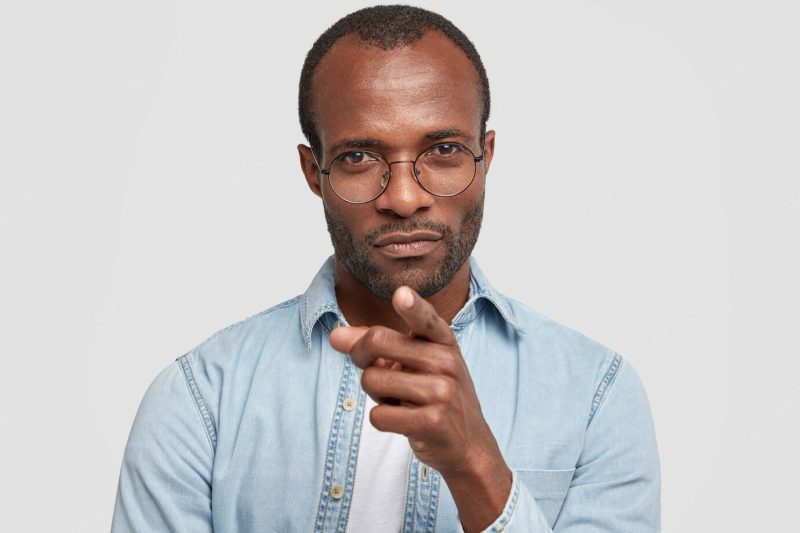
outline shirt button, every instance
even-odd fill
[[[344,492],[344,488],[342,485],[338,484],[334,484],[330,489],[330,493],[331,497],[335,499],[339,499],[343,496]]]
[[[428,482],[429,480],[429,468],[427,465],[423,465],[422,470],[422,481],[424,482]]]
[[[356,403],[355,399],[351,397],[347,397],[343,402],[343,408],[347,411],[351,411],[355,408],[356,404]]]

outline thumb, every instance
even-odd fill
[[[329,342],[334,349],[339,352],[349,354],[355,344],[366,332],[369,329],[365,327],[338,327],[331,332],[329,338]]]

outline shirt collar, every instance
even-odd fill
[[[504,320],[520,334],[524,334],[525,330],[521,325],[508,303],[508,298],[494,289],[480,268],[475,258],[470,256],[470,293],[466,303],[453,319],[453,326],[457,328],[462,327],[476,318],[480,315],[487,303],[492,304]]]
[[[315,326],[326,314],[332,314],[336,320],[344,321],[343,316],[336,300],[334,272],[334,257],[330,256],[321,267],[301,299],[301,321],[302,333],[308,350],[312,348],[312,334]],[[475,258],[470,256],[470,290],[468,300],[454,318],[452,324],[455,329],[464,327],[480,315],[487,303],[493,305],[505,321],[509,324],[520,334],[524,334],[525,330],[520,324],[507,302],[507,298],[493,288],[479,267]]]

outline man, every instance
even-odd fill
[[[148,390],[135,421],[123,461],[113,531],[502,531],[657,531],[659,527],[659,464],[647,398],[633,369],[618,354],[494,291],[470,255],[479,234],[487,175],[494,155],[495,132],[486,130],[490,89],[480,57],[471,42],[447,20],[431,12],[404,6],[379,6],[349,14],[324,33],[309,52],[300,80],[300,121],[310,146],[298,146],[301,166],[310,189],[321,198],[335,253],[302,295],[220,331],[162,372]]]

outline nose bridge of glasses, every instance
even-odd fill
[[[388,171],[383,175],[384,181],[383,185],[385,186],[385,182],[391,177],[392,173],[392,165],[400,163],[409,163],[413,165],[413,170],[412,171],[415,177],[415,178],[419,176],[420,172],[416,165],[417,160],[404,160],[388,161],[387,159],[387,163]]]

